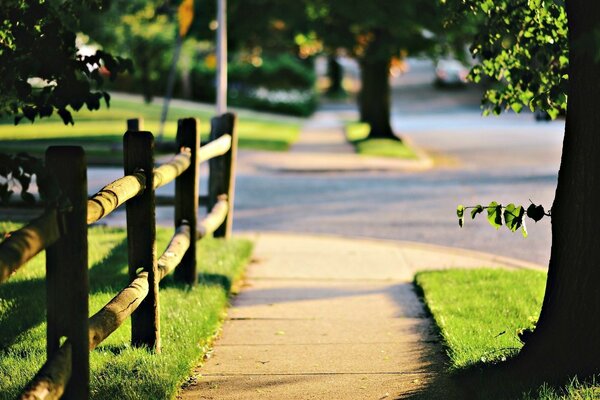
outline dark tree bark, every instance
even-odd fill
[[[600,3],[583,0],[568,0],[566,4],[569,28],[570,61],[568,108],[562,157],[555,199],[552,209],[552,245],[545,297],[537,327],[526,343],[519,358],[551,378],[564,378],[572,374],[583,376],[600,372],[600,226],[594,211],[600,203],[600,66],[595,60],[598,47],[592,45],[593,30],[600,28]]]
[[[389,77],[390,63],[390,58],[370,58],[366,57],[360,60],[360,72],[362,88],[358,97],[358,106],[360,113],[360,120],[368,123],[371,127],[368,139],[399,139],[394,133],[390,121],[391,93]]]
[[[328,63],[327,72],[330,82],[329,87],[327,91],[327,95],[332,96],[343,96],[345,93],[345,91],[342,84],[343,80],[343,68],[337,60],[336,55],[332,55],[328,57]]]
[[[389,80],[389,73],[390,59],[375,57],[370,59],[368,56],[360,60],[361,78],[362,87],[358,99],[358,103],[361,121],[368,123],[371,127],[368,139],[376,138],[399,139],[394,133],[390,125],[391,90]]]

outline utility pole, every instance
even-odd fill
[[[216,98],[216,109],[217,115],[223,115],[227,110],[227,32],[226,9],[226,0],[217,0],[217,51]]]
[[[178,29],[176,37],[176,42],[175,49],[167,82],[167,86],[166,93],[164,98],[163,105],[158,133],[157,141],[162,141],[164,133],[164,129],[171,99],[177,74],[177,65],[180,55],[184,39],[190,29],[194,16],[194,0],[184,0],[179,6],[177,11]]]

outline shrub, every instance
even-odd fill
[[[253,109],[305,116],[310,115],[315,109],[317,105],[317,100],[314,88],[316,77],[313,69],[292,55],[283,54],[272,58],[265,57],[261,66],[255,66],[249,62],[238,61],[230,63],[228,70],[229,87],[228,100],[231,105],[246,107]],[[193,67],[191,77],[192,95],[195,100],[212,102],[215,98],[215,70],[202,63],[198,63]]]

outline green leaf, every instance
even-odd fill
[[[516,113],[520,113],[523,108],[523,104],[517,102],[510,104],[511,109]]]
[[[558,116],[560,112],[561,111],[557,108],[550,108],[545,111],[550,115],[550,116],[552,120],[556,119]]]
[[[490,225],[497,229],[502,226],[502,205],[498,204],[497,202],[493,201],[488,206],[487,213],[488,211],[488,221]]]
[[[528,208],[527,211],[527,216],[531,219],[533,219],[536,223],[544,217],[545,215],[544,207],[540,205],[531,204]]]
[[[456,213],[459,220],[459,226],[462,228],[464,224],[464,209],[465,209],[463,205],[458,205]]]
[[[516,206],[512,203],[506,206],[503,214],[505,223],[508,229],[514,232],[522,226],[523,220],[524,210],[522,206]]]
[[[471,215],[472,219],[476,218],[474,217],[485,210],[484,209],[483,206],[479,205],[478,205],[471,211]]]

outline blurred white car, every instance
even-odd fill
[[[467,77],[470,70],[459,61],[454,59],[443,59],[438,61],[435,70],[435,84],[440,86],[463,85],[467,83]]]

